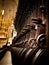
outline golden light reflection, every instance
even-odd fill
[[[5,1],[1,0],[0,1],[0,47],[1,47],[7,43],[7,38],[11,38],[12,36],[12,30],[14,29],[14,25],[12,26],[11,26],[14,22],[15,15],[17,10],[18,2],[18,0],[3,0]],[[3,3],[4,3],[4,4],[3,5]]]

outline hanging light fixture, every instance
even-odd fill
[[[42,4],[40,5],[40,9],[42,14],[42,18],[43,22],[41,23],[45,24],[46,20],[45,16],[46,18],[46,7],[44,1],[45,0],[42,0]]]
[[[44,4],[44,0],[42,0],[42,4],[40,5],[40,9],[42,13],[44,13],[46,9],[45,5]]]
[[[4,8],[2,11],[2,17],[4,14]]]
[[[46,6],[44,4],[44,0],[42,0],[42,4],[40,5],[40,9],[42,13],[45,13],[46,9]]]
[[[2,0],[2,15],[3,17],[5,12],[4,7],[4,0]]]

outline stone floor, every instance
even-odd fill
[[[12,65],[12,61],[11,58],[12,60],[11,56],[11,52],[9,51],[7,51],[5,55],[0,62],[0,65]]]

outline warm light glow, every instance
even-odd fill
[[[18,6],[18,0],[15,0],[15,1],[12,0],[9,0],[7,1],[7,0],[4,0],[5,1],[1,0],[1,2],[0,2],[0,47],[3,47],[4,45],[6,45],[7,42],[7,38],[11,40],[8,40],[10,42],[10,44],[8,44],[8,46],[11,45],[13,37],[12,37],[12,30],[15,29],[13,24],[14,24],[14,18],[15,18],[15,15],[17,11],[17,6]],[[15,33],[13,36],[15,37],[16,35]],[[16,2],[15,2],[16,1]],[[12,38],[12,39],[11,38]],[[6,40],[6,41],[5,40]],[[4,42],[5,41],[5,42]]]
[[[46,23],[46,20],[45,20],[41,23],[44,24]]]
[[[35,27],[36,31],[38,28],[37,24]]]
[[[4,10],[2,10],[2,15],[4,15]]]
[[[15,29],[13,32],[13,38],[17,36],[17,31]]]

